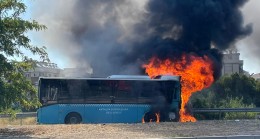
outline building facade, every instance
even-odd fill
[[[90,71],[84,68],[63,68],[65,69],[61,70],[60,75],[61,77],[76,78],[86,78],[91,76],[91,73],[89,72]]]
[[[57,66],[57,64],[44,62],[38,62],[37,64],[36,62],[36,66],[35,68],[28,71],[25,71],[24,74],[25,77],[32,82],[32,83],[36,88],[38,85],[39,76],[40,77],[58,77],[60,76],[61,68],[60,70]]]
[[[223,64],[222,71],[222,75],[230,75],[236,73],[241,73],[245,72],[243,70],[243,60],[240,60],[240,53],[234,52],[236,53],[227,53],[223,55],[223,61],[222,59]]]
[[[84,78],[89,77],[91,76],[91,72],[90,74],[89,71],[83,68],[66,68],[62,69],[58,68],[57,64],[53,63],[42,62],[38,62],[37,64],[36,62],[36,67],[33,69],[24,72],[24,76],[30,81],[31,81],[34,86],[37,87],[38,87],[38,81],[40,77],[57,77],[74,78]]]

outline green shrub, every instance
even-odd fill
[[[231,97],[224,100],[223,99],[220,103],[223,105],[219,108],[253,108],[256,106],[253,104],[248,105],[243,103],[243,97],[239,98],[237,97],[233,98]],[[254,119],[256,117],[257,113],[251,112],[227,112],[229,113],[225,113],[223,119],[227,120],[236,119]]]

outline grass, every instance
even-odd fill
[[[0,125],[35,125],[36,123],[36,118],[34,117],[28,117],[26,118],[0,118]]]

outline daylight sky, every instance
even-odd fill
[[[252,23],[253,25],[253,33],[249,36],[237,42],[236,46],[240,54],[240,59],[244,61],[244,65],[243,68],[250,73],[260,73],[260,17],[260,0],[249,0],[242,9],[245,24]],[[75,65],[70,64],[70,59],[57,48],[61,48],[59,47],[54,47],[50,45],[57,45],[55,44],[51,44],[49,40],[51,39],[49,38],[42,37],[51,33],[55,34],[55,32],[50,32],[51,28],[49,31],[43,31],[39,33],[29,33],[30,38],[32,39],[32,43],[37,45],[40,46],[47,46],[47,50],[49,54],[49,56],[52,62],[56,63],[61,68],[70,68],[74,66]],[[44,19],[48,20],[48,18],[41,17],[41,16],[55,14],[52,8],[49,8],[49,7],[45,5],[41,5],[45,3],[40,0],[35,0],[31,1],[25,1],[28,7],[27,12],[24,16],[28,19],[33,19],[38,21],[41,23],[45,24],[47,26],[54,22],[49,21],[45,21]],[[37,7],[35,6],[46,6],[46,8],[39,8],[42,10],[47,10],[45,11],[36,11]],[[140,7],[144,5],[140,2]],[[70,5],[67,5],[63,7],[65,8]],[[51,1],[47,2],[46,3],[51,3],[49,2]],[[62,2],[61,5],[59,6],[62,6]],[[41,35],[44,34],[46,35]]]

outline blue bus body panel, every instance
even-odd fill
[[[144,114],[150,110],[150,105],[140,104],[54,104],[56,105],[52,105],[40,108],[38,111],[38,121],[39,123],[48,124],[59,124],[64,123],[66,115],[71,112],[75,112],[79,113],[82,117],[82,122],[85,123],[138,123],[142,122],[142,117],[143,119]]]
[[[60,121],[59,118],[59,105],[52,105],[50,106],[49,106],[38,109],[37,114],[38,121],[39,123],[50,124],[55,124],[64,123]]]

